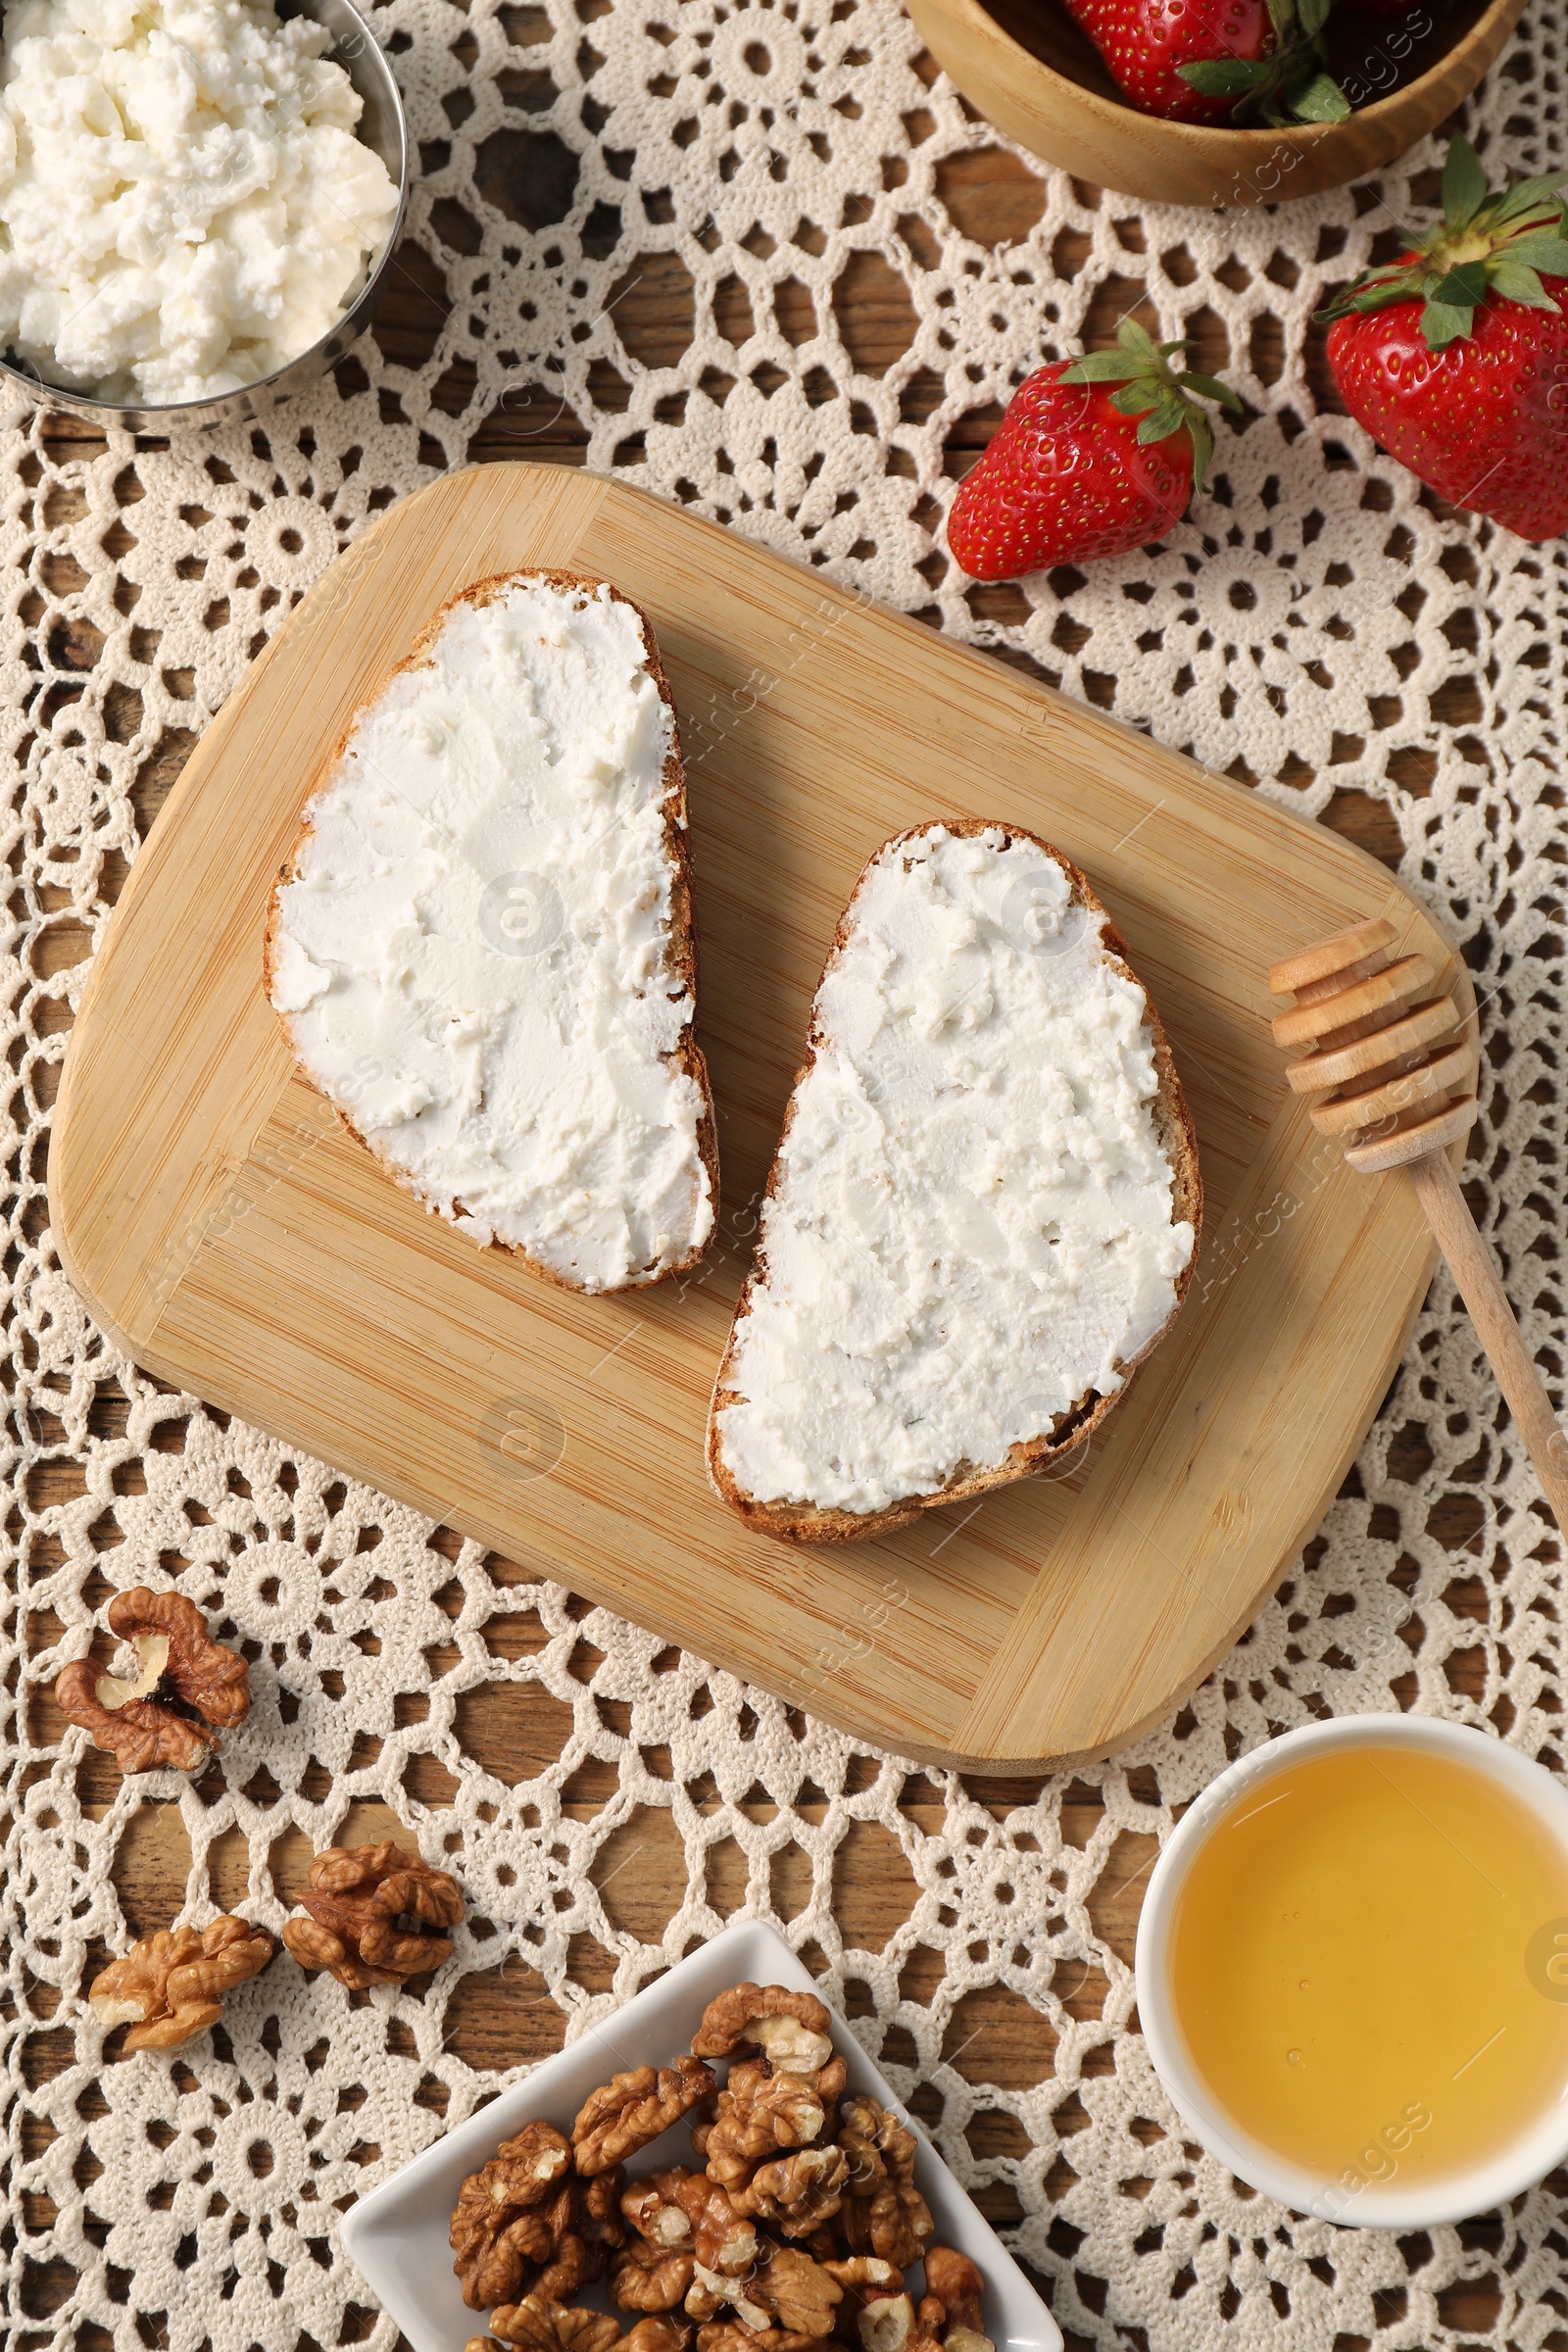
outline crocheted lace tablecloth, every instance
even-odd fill
[[[1233,1654],[1172,1721],[1104,1767],[1026,1785],[973,1783],[886,1760],[138,1373],[91,1327],[59,1268],[44,1197],[50,1102],[94,946],[172,774],[275,623],[368,516],[441,468],[503,453],[612,467],[1058,684],[1307,814],[1369,794],[1403,838],[1402,877],[1461,938],[1483,1005],[1482,1121],[1467,1185],[1548,1377],[1562,1377],[1562,682],[1568,612],[1562,545],[1534,549],[1437,503],[1332,407],[1310,319],[1326,286],[1396,249],[1396,220],[1433,200],[1433,150],[1366,185],[1272,212],[1177,214],[1096,193],[1021,158],[961,104],[891,1],[391,0],[373,19],[407,95],[419,170],[393,300],[377,331],[309,400],[266,422],[177,442],[79,439],[16,413],[3,436],[4,729],[18,778],[9,818],[8,1563],[5,1925],[9,2295],[18,2345],[301,2352],[396,2336],[333,2243],[337,2213],[529,2060],[576,2034],[737,1910],[773,1914],[1039,2278],[1070,2341],[1157,2352],[1568,2343],[1568,2182],[1559,2177],[1476,2225],[1395,2239],[1290,2216],[1184,2140],[1134,2027],[1130,1941],[1143,1878],[1177,1810],[1240,1750],[1316,1714],[1411,1705],[1480,1724],[1557,1765],[1564,1690],[1557,1542],[1469,1325],[1441,1276],[1373,1433],[1319,1535]],[[944,558],[939,525],[956,479],[1030,363],[1109,331],[1129,308],[1230,371],[1248,408],[1221,427],[1213,488],[1158,553],[976,590]],[[277,1929],[311,1847],[395,1822],[464,1880],[469,1920],[425,1997],[349,1993],[279,1959],[183,2054],[109,2062],[82,1983],[130,1934],[235,1903]],[[254,1712],[204,1778],[124,1781],[59,1719],[48,1692],[116,1587],[176,1583],[256,1661]],[[1491,164],[1537,172],[1561,161],[1563,9],[1533,0],[1523,31],[1464,119]]]

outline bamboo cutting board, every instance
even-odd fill
[[[50,1167],[53,1225],[68,1271],[99,1321],[140,1364],[880,1745],[924,1760],[999,1771],[1108,1750],[1163,1715],[1221,1655],[1320,1518],[1384,1394],[1430,1275],[1433,1245],[1407,1184],[1348,1174],[1286,1091],[1262,975],[1272,959],[1348,922],[1382,912],[1446,966],[1446,943],[1372,859],[1145,739],[639,490],[560,467],[500,465],[455,473],[396,506],[333,565],[280,631],[194,752],[138,859],[94,965],[68,1054]],[[702,1464],[705,1414],[827,943],[864,858],[901,827],[951,814],[1014,820],[1053,840],[1091,874],[1163,1014],[1197,1122],[1206,1195],[1205,1242],[1187,1306],[1084,1461],[855,1547],[787,1547],[750,1531],[710,1493]],[[724,1205],[713,1253],[696,1278],[600,1299],[559,1291],[419,1209],[296,1074],[261,985],[267,900],[314,778],[353,712],[449,594],[479,575],[535,564],[607,575],[650,612],[682,715],[702,943],[699,1023],[719,1108]]]

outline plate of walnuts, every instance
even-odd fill
[[[1061,2352],[1062,2335],[1027,2278],[783,1940],[761,1922],[730,1928],[444,2137],[349,2210],[341,2242],[416,2352]]]

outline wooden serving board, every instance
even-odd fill
[[[149,837],[96,959],[68,1054],[49,1175],[55,1233],[69,1273],[100,1322],[140,1364],[876,1743],[923,1760],[997,1771],[1107,1751],[1163,1715],[1222,1654],[1320,1518],[1385,1392],[1431,1273],[1433,1247],[1406,1181],[1349,1175],[1286,1092],[1262,976],[1271,959],[1351,920],[1382,913],[1446,965],[1450,952],[1424,913],[1363,854],[1123,728],[641,491],[560,467],[498,464],[454,474],[392,508],[312,590],[204,735]],[[1074,1474],[1022,1483],[859,1546],[790,1548],[749,1531],[708,1489],[702,1456],[706,1411],[827,942],[864,858],[896,829],[949,814],[1014,820],[1052,839],[1090,872],[1163,1014],[1198,1125],[1208,1210],[1200,1269],[1179,1321]],[[688,766],[702,956],[698,1021],[720,1109],[721,1236],[698,1278],[605,1299],[562,1292],[419,1209],[298,1077],[261,985],[267,900],[314,779],[351,715],[449,594],[481,574],[530,564],[606,574],[650,612],[679,706]]]

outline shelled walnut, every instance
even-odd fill
[[[819,2339],[808,2334],[789,2331],[775,2327],[754,2328],[748,2323],[725,2320],[708,2324],[697,2330],[698,2352],[816,2352]]]
[[[526,2302],[532,2310],[564,2308],[564,2299],[602,2277],[609,2254],[620,2246],[625,2234],[617,2204],[625,2180],[617,2171],[586,2183],[570,2172],[570,2145],[553,2126],[537,2122],[505,2143],[487,2166],[465,2180],[448,2236],[458,2258],[453,2266],[470,2309]]]
[[[331,1848],[314,1857],[301,1906],[310,1917],[290,1919],[283,1928],[283,1941],[302,1968],[326,1970],[351,1990],[378,1984],[400,1984],[443,1965],[454,1947],[443,1932],[460,1924],[464,1900],[455,1880],[390,1840],[356,1849]]]
[[[588,2183],[574,2177],[564,2181],[541,2213],[549,2248],[537,2273],[527,2280],[529,2293],[542,2302],[558,2303],[602,2277],[610,2253],[624,2241],[624,2230],[616,2208],[625,2176],[617,2169]]]
[[[818,2139],[827,2120],[827,2109],[813,2079],[802,2075],[773,2072],[766,2059],[735,2063],[717,2101],[713,2122],[706,2136],[703,2151],[710,2178],[727,2184],[746,2180],[757,2163],[783,2150],[801,2148]]]
[[[553,2257],[556,2245],[544,2208],[552,2204],[570,2172],[571,2150],[565,2136],[546,2122],[534,2122],[501,2144],[496,2156],[477,2173],[465,2179],[448,2236],[457,2257],[454,2266],[466,2305],[477,2311],[519,2300],[527,2283]]]
[[[503,2343],[529,2346],[533,2352],[608,2352],[612,2344],[620,2352],[687,2352],[695,2332],[691,2326],[662,2317],[643,2318],[621,2336],[613,2320],[589,2310],[557,2308],[554,2317],[527,2310],[526,2305],[497,2309],[490,2324],[502,2333],[475,2335],[467,2339],[464,2352],[503,2352]]]
[[[693,2250],[700,2268],[726,2278],[739,2278],[750,2272],[759,2255],[759,2235],[754,2222],[738,2211],[725,2186],[705,2175],[690,2175],[679,2186],[676,2197],[691,2222]]]
[[[626,2184],[623,2168],[617,2166],[588,2181],[577,2180],[573,2184],[571,2230],[584,2243],[588,2264],[586,2276],[592,2279],[601,2277],[612,2254],[624,2245],[627,2231],[618,2207]]]
[[[530,2294],[514,2305],[500,2307],[491,2314],[491,2332],[505,2344],[526,2347],[528,2352],[606,2352],[620,2339],[620,2326],[613,2317],[585,2308],[566,2307],[548,2297]]]
[[[930,2315],[936,2328],[958,2328],[968,2333],[984,2335],[983,2302],[985,2281],[977,2266],[958,2250],[941,2245],[930,2245],[924,2255],[926,2301],[941,2304],[941,2313]]]
[[[110,1631],[134,1648],[137,1669],[128,1679],[100,1673],[89,1658],[68,1663],[53,1687],[56,1702],[67,1719],[86,1730],[97,1746],[114,1755],[122,1773],[133,1774],[169,1766],[187,1772],[199,1771],[220,1743],[221,1733],[244,1721],[250,1706],[247,1661],[211,1637],[203,1612],[183,1594],[138,1587],[117,1594],[106,1613]]]
[[[579,2174],[591,2176],[605,2171],[647,2146],[701,2102],[712,2096],[716,2085],[711,2071],[697,2058],[684,2054],[669,2067],[645,2066],[619,2073],[589,2097],[571,2127],[574,2161]]]
[[[835,2333],[853,2345],[860,2342],[858,2319],[869,2303],[903,2291],[903,2273],[893,2264],[875,2256],[851,2256],[843,2258],[821,2255],[822,2266],[840,2286],[842,2299],[835,2317]]]
[[[627,2332],[623,2340],[623,2352],[687,2352],[696,2330],[687,2323],[665,2316],[650,2316],[638,2321]]]
[[[678,2165],[635,2181],[621,2194],[620,2207],[623,2221],[648,2245],[662,2251],[689,2250],[693,2247],[693,2223],[680,2194],[686,2183],[703,2178]]]
[[[917,2313],[911,2296],[906,2291],[867,2302],[859,2314],[858,2325],[863,2352],[939,2352],[939,2340]]]
[[[738,2211],[775,2224],[789,2237],[804,2237],[840,2212],[852,2171],[844,2149],[836,2144],[820,2148],[809,2148],[760,2164],[745,2184],[730,2190]]]
[[[844,2229],[854,2252],[877,2254],[905,2269],[919,2260],[936,2225],[913,2180],[916,2146],[913,2133],[873,2098],[862,2096],[844,2101],[839,2117],[839,2143],[847,2159],[851,2182],[844,2199]]]
[[[230,1915],[220,1915],[204,1930],[181,1925],[142,1939],[98,1974],[88,1990],[89,2005],[107,2027],[130,2023],[123,2044],[125,2051],[176,2048],[219,2021],[223,1994],[262,1971],[273,1957],[275,1941],[268,1930]]]
[[[776,2331],[768,2328],[756,2328],[735,2319],[720,2319],[699,2326],[696,2338],[697,2352],[757,2352],[760,2346],[763,2352],[780,2352]]]
[[[747,2281],[747,2298],[760,2307],[772,2325],[788,2332],[819,2339],[832,2333],[835,2310],[844,2291],[827,2270],[799,2246],[773,2246],[766,2260]]]
[[[622,2309],[647,2315],[672,2312],[682,2305],[693,2281],[696,2258],[690,2248],[662,2248],[637,2239],[616,2256],[612,2269],[611,2291],[613,2301]]]
[[[775,1985],[762,1987],[749,1982],[720,1994],[708,2004],[691,2049],[699,2057],[730,2057],[745,2044],[760,2051],[778,2072],[814,2074],[832,2059],[829,2013],[817,1996]]]

